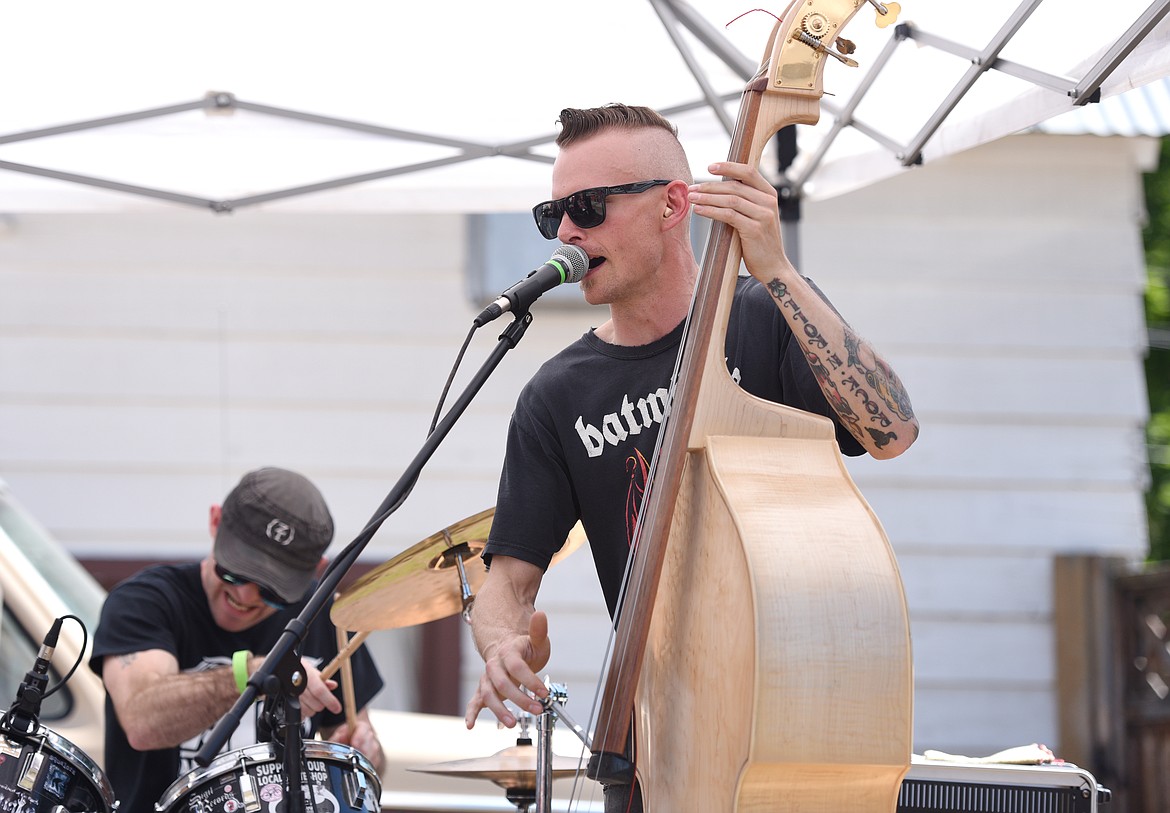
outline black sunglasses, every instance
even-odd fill
[[[671,180],[658,179],[613,186],[591,188],[579,191],[561,199],[542,202],[533,208],[533,213],[538,229],[545,239],[555,239],[563,217],[566,213],[572,222],[581,228],[593,228],[603,223],[606,216],[606,198],[611,195],[626,194],[638,194],[656,186],[670,184]]]
[[[260,585],[251,580],[230,572],[216,562],[215,567],[216,574],[223,582],[238,586],[253,584],[257,586],[261,600],[268,606],[277,610],[285,610],[291,605],[268,588]]]

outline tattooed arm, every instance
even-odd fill
[[[228,667],[192,673],[180,673],[175,656],[163,650],[155,649],[140,652],[106,656],[103,660],[102,677],[119,720],[132,747],[139,751],[176,746],[212,726],[232,705],[239,696],[232,669]],[[257,660],[249,665],[250,672],[260,665]]]
[[[766,287],[792,327],[794,335],[804,346],[804,354],[822,391],[841,422],[872,456],[879,459],[895,457],[907,449],[918,436],[919,428],[907,394],[894,372],[869,344],[859,337],[821,295],[802,277],[795,275],[801,285],[783,281],[778,275],[767,282]]]
[[[888,363],[864,340],[856,334],[826,299],[795,270],[783,251],[775,189],[753,168],[743,164],[717,163],[708,168],[711,173],[726,179],[691,186],[690,199],[696,214],[727,223],[739,233],[744,261],[750,273],[766,286],[798,341],[802,342],[806,359],[831,407],[848,430],[874,458],[886,459],[898,456],[916,440],[920,429],[904,387]]]
[[[234,705],[240,694],[232,668],[228,666],[200,671],[180,671],[175,656],[161,648],[103,657],[102,678],[118,718],[130,744],[135,750],[150,750],[177,746],[210,728]],[[332,680],[323,680],[318,670],[302,659],[307,684],[299,699],[303,718],[309,717],[326,708],[338,714],[342,709],[341,702],[331,693],[337,684]],[[247,663],[249,676],[262,665],[265,656],[254,653]]]

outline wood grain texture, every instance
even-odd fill
[[[808,439],[710,437],[704,454],[691,455],[678,505],[674,544],[669,548],[654,613],[638,705],[639,763],[649,767],[641,776],[651,809],[801,810],[805,811],[892,810],[902,775],[908,769],[912,726],[912,671],[908,619],[896,562],[879,524],[842,469],[835,443]]]

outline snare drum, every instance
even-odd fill
[[[117,808],[112,787],[102,771],[90,758],[68,740],[37,724],[30,733],[25,734],[6,729],[0,730],[0,810],[38,813],[61,810],[77,813],[110,813]]]
[[[220,755],[207,766],[190,772],[171,785],[155,808],[160,813],[220,813],[278,813],[285,810],[283,768],[272,744],[264,743]],[[307,810],[323,813],[360,813],[380,810],[381,782],[371,763],[358,751],[346,745],[316,740],[304,742],[301,783]]]

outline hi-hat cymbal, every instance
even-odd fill
[[[460,578],[460,562],[471,597],[477,592],[487,575],[481,555],[495,514],[493,507],[466,518],[424,539],[407,550],[365,574],[335,600],[330,615],[335,625],[348,631],[368,631],[406,627],[439,619],[461,612],[464,605],[463,582]],[[552,559],[550,566],[564,559],[585,542],[585,533],[578,522],[571,531],[564,545]]]
[[[536,746],[528,744],[509,747],[489,757],[466,759],[408,768],[410,771],[488,779],[505,789],[536,788],[536,773],[537,751]],[[553,754],[550,774],[553,779],[575,775],[581,764],[575,759]]]

